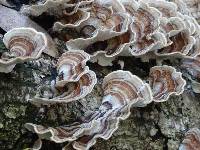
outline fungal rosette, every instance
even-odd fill
[[[152,101],[152,95],[151,90],[148,84],[144,83],[140,78],[134,75],[127,71],[119,71],[121,70],[113,72],[106,76],[102,85],[103,87],[105,97],[113,97],[117,96],[115,97],[118,99],[123,97],[127,100],[127,103],[134,103],[137,107],[140,106],[144,106],[148,104]],[[128,93],[132,95],[122,95],[120,94],[125,94],[123,93],[129,94]],[[127,90],[127,92],[126,92],[122,90]],[[134,100],[134,102],[131,101]],[[133,91],[128,91],[131,90]],[[117,97],[119,96],[119,98],[118,98]],[[129,96],[127,97],[124,96]],[[137,99],[137,103],[136,101]]]
[[[80,10],[85,10],[89,14],[87,18],[78,25],[73,27],[74,26],[69,27],[72,29],[70,30],[75,29],[75,31],[84,36],[79,38],[91,38],[97,36],[99,31],[100,33],[98,34],[103,34],[101,33],[104,32],[104,35],[99,38],[103,41],[113,37],[121,34],[127,31],[130,20],[123,7],[118,1],[109,0],[111,1],[109,1],[95,0],[90,6]],[[105,35],[108,34],[108,33],[105,32],[109,32],[109,36]],[[68,27],[70,26],[66,26],[64,27]]]
[[[98,62],[101,62],[101,57],[103,53],[105,57],[112,58],[121,55],[130,56],[131,54],[136,56],[144,54],[153,49],[157,47],[161,47],[161,45],[165,45],[166,39],[162,33],[158,32],[159,24],[159,20],[155,18],[159,18],[160,14],[157,10],[153,8],[142,2],[132,1],[129,6],[127,1],[114,1],[116,2],[110,1],[94,1],[97,3],[93,3],[93,7],[94,7],[96,11],[92,13],[90,18],[82,24],[87,25],[90,27],[93,25],[94,29],[99,28],[93,35],[92,37],[88,38],[82,38],[72,39],[66,42],[67,49],[73,50],[77,49],[81,49],[90,54],[94,59],[97,58]],[[109,27],[103,28],[106,26],[101,24],[98,20],[104,19],[104,24],[109,18],[111,18],[109,22],[111,21],[114,28],[107,28]],[[115,14],[117,10],[117,14],[124,15],[126,21],[120,20],[112,20],[115,18],[107,16],[112,16],[111,14]],[[95,21],[90,21],[91,19],[94,20],[94,18],[97,20],[95,25],[91,24]],[[101,2],[101,8],[97,2]],[[109,12],[110,8],[110,14],[111,15],[105,14]],[[140,26],[140,23],[145,24]],[[148,29],[149,26],[152,29]],[[99,13],[96,12],[98,9]],[[112,6],[111,8],[107,6]],[[141,17],[143,19],[141,22]],[[95,27],[98,25],[100,27]],[[138,26],[136,25],[138,22]],[[106,8],[104,6],[105,4]],[[142,12],[145,11],[145,13]]]
[[[124,8],[119,1],[101,1],[99,0],[92,3],[91,8],[87,11],[90,12],[90,17],[79,26],[76,29],[76,31],[81,31],[81,35],[86,35],[79,38],[70,40],[66,42],[67,47],[71,50],[76,49],[82,49],[87,51],[88,47],[92,47],[93,49],[93,45],[96,45],[96,43],[105,43],[102,45],[109,45],[104,48],[106,46],[103,46],[103,48],[96,50],[92,50],[97,53],[95,55],[104,51],[105,51],[104,54],[107,51],[111,51],[111,50],[107,50],[110,45],[111,49],[112,49],[112,43],[109,41],[113,42],[114,44],[113,45],[118,45],[114,47],[114,50],[120,47],[120,42],[124,43],[125,40],[126,40],[127,43],[127,39],[124,40],[125,36],[123,36],[128,29],[128,25],[130,24],[130,19]],[[118,51],[117,54],[114,54],[111,56],[108,53],[107,55],[111,57],[114,55],[118,55]],[[119,43],[114,42],[116,41],[119,42]],[[91,56],[93,55],[92,53]]]
[[[95,1],[83,8],[89,13],[88,17],[79,24],[72,26],[65,26],[69,32],[65,32],[67,37],[66,44],[67,48],[71,50],[81,49],[90,54],[93,58],[99,62],[104,59],[100,56],[112,58],[120,55],[123,56],[141,56],[153,50],[159,56],[172,56],[170,55],[181,57],[195,57],[200,53],[199,48],[200,46],[199,33],[194,35],[194,30],[198,31],[199,27],[200,26],[195,23],[193,18],[179,12],[176,3],[159,0],[155,2],[151,0],[145,1],[140,0],[140,1],[131,0],[131,2],[126,0],[113,1],[95,0]],[[71,32],[81,36],[67,35],[71,33]]]
[[[181,146],[180,144],[179,150],[199,150],[200,146],[200,130],[197,128],[193,128],[189,130],[185,135],[184,141],[183,139]]]
[[[150,6],[155,8],[158,9],[161,14],[160,23],[160,28],[161,32],[165,34],[167,36],[168,40],[168,44],[166,46],[170,44],[171,41],[170,41],[169,37],[173,36],[177,34],[186,28],[186,25],[183,19],[179,17],[180,13],[178,12],[177,5],[175,3],[161,0],[152,1],[154,0],[148,0],[147,2]]]
[[[8,50],[8,52],[6,52],[2,53],[0,61],[0,72],[4,72],[6,73],[11,72],[17,63],[22,63],[28,61],[34,60],[39,58],[40,57],[42,52],[47,48],[47,41],[46,37],[43,33],[39,32],[32,28],[14,28],[6,33],[4,36],[3,41],[5,45]]]
[[[152,94],[149,85],[144,83],[141,79],[127,71],[122,71],[118,70],[113,72],[109,74],[104,78],[102,86],[104,93],[101,106],[99,108],[99,114],[95,112],[93,116],[96,116],[90,122],[92,127],[90,130],[86,129],[84,133],[74,142],[73,147],[78,150],[88,149],[96,143],[96,138],[102,138],[106,140],[110,138],[114,132],[118,129],[118,125],[120,120],[125,120],[130,114],[130,110],[131,106],[138,107],[142,107],[148,105],[152,100]]]
[[[126,119],[130,114],[130,110],[131,106],[140,107],[144,106],[148,104],[152,101],[152,94],[149,85],[143,82],[141,79],[127,71],[119,71],[121,70],[110,73],[106,76],[103,81],[102,87],[104,92],[102,103],[99,108],[99,110],[95,111],[88,116],[83,118],[81,122],[72,124],[72,125],[63,126],[55,128],[50,128],[52,127],[47,128],[43,126],[29,123],[26,124],[26,128],[33,132],[37,133],[41,138],[46,138],[53,141],[57,143],[62,143],[68,141],[73,141],[73,147],[78,150],[88,149],[96,143],[96,138],[102,138],[106,140],[112,136],[113,132],[117,130],[118,126],[120,120]]]
[[[155,0],[157,1],[149,0],[146,1],[142,1],[150,6],[158,10],[161,16],[156,19],[160,22],[159,25],[159,31],[162,33],[158,39],[160,45],[155,47],[154,48],[156,55],[161,56],[190,57],[194,57],[198,55],[199,53],[199,34],[200,33],[196,34],[199,30],[199,26],[195,19],[188,14],[186,13],[182,13],[182,10],[180,10],[180,6],[175,3],[161,0]]]
[[[155,2],[154,2],[150,0],[148,2],[151,6],[156,8],[160,11],[162,15],[161,20],[160,18],[161,23],[160,27],[162,32],[166,35],[168,41],[166,45],[155,51],[156,54],[160,56],[176,55],[181,56],[187,56],[192,49],[195,44],[196,40],[195,39],[192,35],[194,31],[194,24],[190,22],[188,22],[184,15],[180,14],[177,9],[177,5],[175,3],[159,0]]]
[[[179,95],[183,93],[186,82],[182,77],[182,73],[176,71],[176,69],[170,66],[155,66],[150,69],[149,79],[149,83],[152,89],[153,96],[153,100],[156,102],[161,102],[166,101],[169,99],[170,95]]]
[[[199,25],[194,23],[194,18],[187,13],[184,13],[182,9],[182,4],[186,5],[193,2],[179,2],[180,0],[175,0],[171,2],[160,0],[155,1],[151,0],[146,1],[142,0],[137,1],[133,0],[83,0],[79,1],[63,0],[55,1],[51,0],[47,0],[42,3],[36,3],[35,5],[25,6],[21,9],[23,13],[34,16],[38,16],[45,13],[55,16],[56,20],[54,23],[53,29],[56,31],[66,30],[65,34],[66,45],[69,50],[75,50],[80,49],[85,51],[100,62],[102,54],[106,54],[103,56],[113,58],[120,55],[124,56],[141,56],[151,51],[155,51],[156,55],[161,56],[190,57],[194,57],[200,54],[199,48],[200,46],[200,34],[194,34],[194,30],[199,31]]]
[[[78,51],[70,51],[62,54],[62,55],[58,60],[57,65],[57,69],[58,75],[56,79],[56,84],[60,86],[62,86],[67,82],[73,81],[71,82],[77,81],[85,74],[89,71],[89,67],[85,65],[87,64],[86,63],[90,58],[90,56],[86,53],[82,52],[84,51],[80,51],[76,50]]]
[[[83,23],[90,26],[92,26],[96,29],[103,30],[109,29],[114,31],[117,32],[121,32],[127,27],[124,27],[124,26],[128,20],[128,17],[122,5],[117,1],[112,0],[108,1],[97,0],[93,2],[91,8],[89,9],[90,15],[89,19]]]
[[[80,99],[84,97],[91,92],[93,88],[97,81],[96,76],[96,75],[93,71],[89,70],[88,66],[86,66],[86,63],[90,58],[88,54],[80,50],[76,50],[78,51],[69,51],[63,54],[62,55],[59,59],[57,65],[57,70],[58,74],[56,78],[56,79],[51,81],[50,85],[46,86],[41,86],[39,91],[34,98],[30,100],[33,103],[37,105],[38,104],[62,103],[60,102],[66,103]]]
[[[171,47],[171,49],[176,49],[169,53],[167,51],[167,55],[171,55],[173,54],[177,55],[184,57],[189,57],[193,58],[200,54],[199,49],[200,46],[199,41],[200,37],[198,36],[200,35],[199,32],[200,27],[197,21],[190,13],[186,6],[186,3],[188,2],[183,2],[182,0],[176,0],[174,1],[177,5],[177,10],[178,10],[176,18],[182,19],[182,20],[185,25],[186,26],[182,28],[184,29],[178,33],[178,34],[179,37],[181,32],[182,36],[184,35],[182,33],[186,31],[187,31],[187,35],[188,33],[190,34],[186,36],[188,37],[182,37],[182,41],[180,37],[179,41],[176,39],[177,35],[173,35],[176,36],[174,39],[173,38],[173,43]],[[185,43],[184,49],[186,50],[182,51],[183,50],[182,46],[179,46],[181,49],[178,50],[178,45],[174,43],[179,42],[184,43]],[[188,0],[189,4],[190,2]],[[170,48],[169,46],[168,49]],[[192,45],[192,49],[191,47]]]
[[[185,30],[169,38],[169,39],[173,43],[166,47],[161,48],[163,49],[158,49],[156,52],[157,55],[162,56],[176,55],[179,56],[187,56],[189,54],[193,47],[195,43],[196,42],[194,37],[190,35],[192,34],[190,32],[189,30]]]
[[[56,21],[54,24],[53,29],[57,31],[58,30],[60,30],[66,27],[75,27],[79,25],[84,21],[88,19],[90,15],[90,13],[86,11],[86,10],[82,8],[80,10],[80,7],[84,7],[85,5],[89,5],[94,0],[82,0],[77,2],[69,0],[60,0],[56,1],[52,0],[47,0],[43,3],[38,3],[31,5],[25,5],[25,6],[21,8],[21,12],[24,14],[31,16],[35,16],[35,17],[43,14],[44,13],[45,13],[54,17]]]
[[[130,25],[130,30],[129,32],[134,35],[134,40],[129,49],[130,53],[135,56],[143,55],[144,54],[161,46],[161,45],[165,45],[166,41],[166,37],[158,30],[160,25],[160,21],[159,18],[161,17],[161,13],[156,9],[153,7],[151,7],[146,3],[142,1],[137,2],[133,0],[131,4],[128,0],[122,0],[122,4],[123,4],[127,12],[131,17],[132,18],[132,22]]]

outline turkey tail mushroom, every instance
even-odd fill
[[[90,59],[90,56],[86,53],[80,50],[75,50],[77,51],[69,51],[65,53],[63,53],[61,57],[58,59],[57,66],[58,75],[56,79],[56,84],[60,86],[64,86],[61,84],[65,84],[67,82],[73,81],[78,81],[82,75],[86,74],[89,70],[89,68],[90,67],[86,66],[86,62]]]
[[[9,51],[2,54],[0,61],[0,72],[4,72],[6,73],[11,72],[17,63],[22,63],[28,61],[34,60],[39,58],[40,57],[42,52],[47,48],[47,41],[46,37],[43,33],[39,32],[32,28],[14,28],[6,33],[4,36],[3,41],[7,49],[9,49]]]
[[[30,17],[25,16],[17,11],[13,9],[5,7],[1,5],[0,6],[0,15],[1,13],[0,22],[0,26],[3,30],[7,32],[15,28],[32,28],[40,32],[44,33],[47,39],[47,46],[45,50],[43,52],[55,58],[56,57],[58,56],[58,51],[56,47],[55,43],[52,38],[47,32],[47,31],[40,26],[29,18]]]
[[[55,80],[51,81],[50,85],[46,86],[41,86],[38,93],[36,95],[33,99],[30,99],[31,102],[36,105],[41,104],[47,105],[51,103],[62,103],[60,102],[66,103],[80,99],[84,97],[91,92],[95,85],[97,81],[96,76],[96,75],[93,71],[89,70],[88,66],[86,66],[86,62],[90,59],[89,55],[83,51],[79,50],[75,51],[69,51],[63,54],[62,55],[59,59],[57,64],[57,68],[58,74]]]
[[[73,141],[73,147],[78,150],[87,150],[96,143],[96,138],[102,138],[106,140],[110,138],[114,132],[118,129],[118,125],[120,120],[125,120],[130,114],[130,110],[131,106],[139,107],[143,107],[151,102],[153,98],[152,93],[148,84],[144,83],[141,79],[127,71],[123,71],[119,70],[120,71],[115,71],[109,74],[104,78],[102,87],[104,92],[102,103],[99,108],[99,110],[95,111],[87,117],[82,118],[82,122],[72,124],[72,125],[63,126],[54,128],[50,127],[46,127],[29,123],[25,125],[27,129],[38,134],[40,138],[45,138],[45,139],[53,141],[57,143],[62,143],[66,141]]]
[[[87,150],[96,143],[96,139],[98,138],[102,138],[106,140],[108,140],[112,135],[118,128],[118,125],[120,120],[124,120],[128,118],[130,114],[130,110],[131,106],[140,107],[146,106],[148,104],[152,101],[152,94],[149,85],[144,83],[141,79],[127,71],[122,71],[118,70],[113,72],[109,74],[104,78],[102,86],[104,93],[104,94],[101,106],[100,105],[99,111],[100,115],[99,115],[90,122],[95,121],[96,124],[92,125],[93,129],[87,130],[74,142],[73,147],[78,150]]]
[[[157,66],[153,67],[150,69],[149,80],[150,85],[152,89],[153,97],[153,101],[158,102],[163,102],[168,100],[171,95],[179,95],[183,93],[186,82],[182,77],[182,73],[176,71],[176,69],[170,66],[165,66]]]
[[[169,38],[172,43],[168,46],[162,48],[155,51],[156,55],[161,56],[168,56],[173,55],[182,57],[184,56],[188,56],[188,55],[192,49],[196,42],[195,38],[192,36],[189,30],[185,30]]]
[[[134,39],[133,42],[130,47],[129,50],[130,53],[135,56],[139,56],[144,54],[148,52],[164,45],[166,45],[166,37],[159,32],[159,30],[161,14],[158,10],[153,7],[151,7],[146,3],[142,1],[136,2],[135,0],[131,0],[132,3],[126,0],[121,0],[121,1],[132,20],[132,22],[130,26],[129,32],[134,35]]]

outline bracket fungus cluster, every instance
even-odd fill
[[[182,9],[175,4],[179,4],[179,1],[171,2],[160,0],[142,0],[138,1],[132,0],[83,0],[75,2],[68,0],[61,0],[57,1],[47,0],[43,3],[31,5],[26,5],[22,7],[21,12],[30,16],[38,16],[44,13],[46,13],[55,17],[56,21],[53,26],[54,31],[61,33],[63,32],[64,36],[62,40],[66,41],[66,47],[70,50],[74,50],[81,49],[88,53],[97,60],[100,64],[104,65],[101,60],[107,58],[111,58],[119,56],[137,56],[141,57],[149,52],[154,51],[157,56],[168,56],[170,55],[184,57],[196,57],[199,53],[200,39],[199,26],[196,20],[190,14],[182,13]]]
[[[91,92],[93,88],[97,81],[96,76],[96,75],[93,71],[89,70],[89,66],[86,66],[86,62],[90,59],[89,55],[83,51],[79,50],[75,51],[69,51],[65,53],[63,53],[61,57],[58,59],[57,66],[57,75],[56,79],[51,81],[50,85],[44,86],[42,85],[39,90],[35,97],[32,99],[30,101],[36,104],[40,104],[57,103],[62,102],[66,103],[80,99],[84,97],[89,93]]]
[[[47,41],[46,37],[43,33],[39,32],[32,28],[15,28],[6,33],[3,38],[3,42],[8,50],[8,51],[1,54],[0,63],[0,72],[4,72],[6,73],[11,72],[17,63],[22,63],[24,62],[33,60],[38,59],[43,51],[47,46]]]
[[[200,26],[195,18],[194,12],[188,13],[191,7],[182,0],[174,0],[170,2],[163,0],[62,0],[44,0],[40,1],[35,1],[29,4],[21,7],[20,12],[25,15],[37,18],[39,16],[46,15],[54,18],[52,26],[49,29],[55,38],[55,41],[60,40],[65,43],[65,48],[64,53],[58,58],[56,67],[57,71],[56,77],[46,85],[41,84],[35,96],[28,101],[36,105],[53,105],[56,103],[67,103],[84,98],[91,93],[98,80],[94,71],[90,70],[87,64],[88,61],[94,62],[95,60],[100,65],[105,66],[112,65],[112,61],[120,57],[143,58],[151,58],[162,60],[171,58],[180,60],[181,64],[179,69],[174,67],[157,63],[157,66],[150,68],[149,75],[143,79],[127,71],[122,70],[114,71],[105,76],[102,85],[103,96],[101,104],[98,109],[93,111],[87,116],[82,118],[79,122],[75,122],[69,125],[64,125],[56,127],[51,127],[30,123],[26,123],[25,127],[29,130],[38,134],[40,140],[36,142],[36,149],[40,149],[42,144],[41,139],[45,139],[53,141],[57,143],[72,142],[73,147],[78,150],[88,149],[95,144],[97,138],[109,139],[118,128],[119,121],[124,120],[129,116],[131,107],[143,107],[152,102],[163,102],[168,100],[171,95],[181,95],[184,91],[186,83],[182,76],[181,69],[186,70],[191,76],[192,82],[195,78],[199,83],[200,73]],[[49,49],[47,35],[37,31],[32,28],[14,28],[4,35],[3,41],[9,52],[1,53],[0,66],[0,72],[11,72],[16,64],[32,60],[39,58],[42,52]],[[0,22],[0,26],[5,26],[5,22]],[[189,131],[187,138],[191,138]],[[187,140],[184,141],[187,148]],[[189,7],[184,11],[184,9],[185,7]]]
[[[181,73],[176,71],[176,69],[170,66],[156,66],[152,68],[151,67],[149,78],[150,86],[152,87],[153,97],[155,102],[162,102],[168,100],[170,95],[175,94],[175,95],[179,95],[183,93],[185,85],[186,85],[186,81],[182,78],[182,74]]]
[[[117,130],[118,126],[120,120],[125,120],[130,114],[130,107],[143,107],[150,103],[154,100],[156,102],[160,102],[165,101],[173,94],[178,95],[182,93],[185,85],[185,82],[181,76],[181,73],[176,71],[174,68],[167,66],[159,66],[152,68],[150,77],[151,81],[150,85],[141,80],[140,78],[127,71],[120,70],[112,72],[105,77],[102,84],[102,88],[104,92],[104,95],[102,99],[102,103],[97,111],[94,111],[89,115],[83,118],[82,118],[80,122],[76,122],[71,125],[62,126],[56,127],[47,127],[30,123],[28,123],[24,126],[29,130],[39,135],[39,139],[45,139],[53,141],[57,143],[69,142],[73,142],[73,147],[78,150],[88,149],[95,144],[97,138],[102,138],[106,140],[112,136],[113,132]],[[65,102],[56,97],[48,102]],[[66,77],[62,75],[62,78],[72,78],[66,75]],[[71,99],[67,97],[66,101],[68,102]],[[41,147],[42,142],[37,142],[41,145],[36,147]],[[37,102],[38,99],[34,98],[33,101]],[[47,100],[44,102],[48,104]],[[66,69],[66,66],[62,67]],[[76,97],[80,98],[79,96]]]
[[[140,107],[145,106],[151,102],[153,98],[151,90],[148,84],[144,83],[141,79],[127,71],[123,71],[119,70],[111,73],[106,76],[103,81],[102,87],[104,92],[104,95],[102,99],[102,103],[97,111],[94,111],[93,113],[82,119],[82,122],[78,122],[74,124],[67,126],[62,126],[54,128],[50,127],[47,128],[43,126],[30,123],[25,124],[26,128],[38,134],[40,138],[44,138],[55,142],[60,143],[68,141],[69,142],[73,141],[73,147],[78,150],[88,149],[96,143],[96,139],[99,138],[108,139],[112,136],[113,132],[117,130],[119,122],[119,120],[123,120],[127,118],[130,114],[130,109],[132,105],[136,107]]]

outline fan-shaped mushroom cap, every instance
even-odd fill
[[[119,120],[125,120],[130,114],[130,108],[132,105],[138,107],[144,106],[148,104],[152,101],[152,94],[149,85],[144,83],[141,79],[127,71],[122,71],[118,70],[120,71],[115,71],[109,74],[104,78],[103,82],[102,87],[104,91],[104,96],[102,101],[102,105],[100,106],[99,110],[103,116],[98,116],[92,120],[96,120],[96,124],[94,124],[92,129],[88,130],[86,130],[84,134],[83,134],[74,142],[73,147],[78,150],[87,149],[88,149],[93,145],[96,143],[96,139],[98,138],[102,138],[106,140],[110,138],[114,132],[118,129]]]
[[[161,31],[167,33],[168,41],[168,45],[167,45],[162,48],[155,51],[156,54],[160,56],[167,56],[172,55],[180,57],[195,57],[200,54],[199,48],[200,46],[199,39],[199,31],[200,27],[194,18],[191,17],[187,15],[184,15],[178,12],[176,16],[175,17],[171,17],[167,19],[161,19]]]
[[[54,80],[51,82],[51,86],[44,87],[42,86],[36,96],[32,99],[30,101],[35,104],[44,104],[55,103],[59,103],[63,102],[66,103],[80,99],[84,97],[91,92],[93,88],[97,81],[96,76],[96,75],[93,71],[89,70],[88,66],[86,66],[86,62],[90,59],[90,56],[86,53],[85,52],[80,50],[75,50],[77,51],[69,51],[63,54],[59,59],[57,64],[57,68],[58,74],[55,81]]]
[[[115,97],[114,100],[120,99],[121,100],[117,100],[122,102],[122,98],[128,102],[128,103],[132,103],[132,99],[133,100],[135,101],[134,104],[136,103],[136,99],[138,100],[137,104],[141,106],[144,106],[152,101],[152,94],[149,85],[145,83],[138,77],[134,75],[127,71],[122,71],[118,70],[120,71],[115,71],[111,73],[104,78],[103,85],[102,84],[105,96],[111,95],[108,97]]]
[[[77,39],[70,41],[73,43],[78,44],[77,48],[81,49],[81,47],[86,47],[98,41],[103,41],[122,34],[126,32],[128,30],[128,26],[130,23],[130,19],[123,6],[118,0],[107,0],[103,1],[97,0],[92,3],[92,5],[86,10],[90,13],[90,17],[75,28],[75,30],[84,33],[84,35],[91,35],[86,37],[86,38],[90,38],[88,40],[84,38]],[[83,42],[79,43],[80,41],[81,40],[86,40]],[[72,45],[70,46],[74,49],[76,48],[72,46]],[[92,35],[91,33],[92,30]],[[90,42],[93,41],[92,43]]]
[[[87,20],[90,16],[90,13],[85,10],[85,8],[80,8],[78,7],[83,7],[93,2],[93,0],[83,0],[79,1],[63,0],[56,0],[58,1],[52,0],[47,0],[43,3],[39,3],[34,5],[27,5],[23,7],[22,6],[21,12],[28,15],[34,16],[38,16],[45,12],[53,16],[55,16],[56,20],[53,27],[54,30],[57,31],[67,27],[73,28],[78,26],[83,22]]]
[[[47,39],[47,46],[43,53],[45,53],[53,57],[57,57],[58,53],[58,50],[57,50],[54,42],[50,35],[48,34],[46,30],[45,30],[37,24],[30,19],[29,17],[25,16],[17,11],[13,9],[5,7],[1,5],[0,6],[0,13],[1,15],[0,20],[0,24],[1,28],[7,32],[12,29],[17,28],[25,27],[29,28],[33,28],[39,32],[40,32],[44,33]]]
[[[192,51],[191,49],[188,55],[189,56],[193,58],[199,55],[200,55],[200,26],[196,20],[192,17],[185,15],[184,16],[185,21],[187,24],[187,28],[189,28],[191,33],[192,33],[192,35],[195,39],[195,43],[192,49]]]
[[[193,37],[189,30],[185,30],[175,35],[170,37],[169,39],[170,39],[172,43],[168,46],[164,47],[161,49],[159,49],[155,51],[156,55],[161,56],[167,56],[172,55],[181,56],[185,56],[189,55],[189,54],[192,50],[192,49],[196,42],[195,38]]]
[[[147,2],[150,6],[155,8],[159,10],[161,13],[162,14],[160,20],[161,24],[160,27],[162,32],[166,33],[168,37],[175,35],[184,29],[185,29],[185,24],[183,20],[178,16],[179,14],[177,9],[177,5],[175,3],[161,0],[147,0]]]
[[[11,72],[14,67],[17,63],[22,63],[26,61],[34,60],[39,58],[42,52],[46,49],[47,45],[47,40],[44,34],[40,32],[37,32],[35,29],[31,28],[15,28],[11,30],[4,35],[3,41],[9,52],[4,52],[1,57],[0,62],[0,72],[7,72],[5,73]]]
[[[87,73],[82,75],[77,81],[73,81],[69,82],[69,81],[64,82],[63,80],[62,85],[63,86],[60,86],[53,81],[52,80],[51,87],[41,87],[39,90],[39,91],[34,98],[29,100],[31,102],[36,105],[42,104],[46,105],[56,103],[66,103],[77,100],[83,98],[92,91],[93,88],[97,81],[96,79],[96,75],[93,71],[89,70]]]
[[[56,85],[59,86],[64,86],[61,84],[66,84],[66,82],[70,82],[70,81],[74,82],[79,80],[81,76],[85,74],[89,71],[89,67],[86,66],[86,62],[90,59],[90,56],[86,53],[80,50],[75,50],[77,51],[69,51],[65,53],[58,59],[57,66],[58,75],[56,79]]]
[[[167,19],[161,19],[161,29],[160,29],[163,34],[164,32],[168,39],[169,40],[167,45],[163,45],[166,46],[167,46],[172,43],[169,38],[176,35],[185,29],[186,27],[185,23],[181,18],[177,17],[171,17]]]
[[[155,66],[150,69],[150,73],[149,78],[150,85],[152,89],[153,95],[153,100],[156,102],[160,102],[167,101],[170,96],[170,95],[174,94],[175,95],[179,95],[183,93],[186,82],[182,77],[182,73],[176,71],[176,69],[170,66]]]
[[[90,16],[90,13],[84,10],[80,9],[78,9],[77,12],[71,15],[69,15],[64,12],[63,13],[62,18],[61,16],[59,20],[58,18],[58,21],[54,23],[53,29],[56,31],[63,30],[61,29],[68,28],[74,28],[81,25],[81,23],[82,23],[87,20]]]
[[[134,34],[134,41],[131,45],[129,49],[130,53],[135,56],[142,55],[148,52],[149,51],[161,46],[161,45],[165,45],[166,41],[166,40],[165,36],[160,33],[158,29],[160,24],[159,18],[161,17],[161,13],[156,9],[152,7],[151,7],[146,3],[142,1],[137,2],[133,0],[131,2],[133,3],[129,3],[129,1],[125,0],[121,0],[122,3],[132,19],[132,23],[130,25],[130,30],[131,34]]]
[[[167,17],[165,18],[173,17],[177,16],[177,5],[175,3],[166,1],[164,0],[142,0],[147,3],[151,6],[157,9],[162,13],[162,17]]]
[[[129,43],[132,39],[134,37],[128,33],[126,33],[131,20],[130,19],[128,14],[126,13],[124,8],[118,0],[116,1],[112,0],[108,1],[107,0],[103,1],[98,0],[93,2],[88,11],[90,13],[90,17],[79,25],[74,28],[68,28],[69,32],[73,29],[77,33],[84,36],[82,36],[74,39],[73,37],[66,42],[66,45],[69,50],[81,49],[89,53],[92,57],[96,57],[99,53],[103,54],[107,57],[112,57],[117,55],[130,45]]]
[[[98,30],[95,35],[91,38],[85,39],[81,38],[73,40],[68,40],[70,41],[66,42],[66,45],[69,50],[81,49],[88,53],[92,57],[94,57],[100,53],[106,54],[104,55],[107,57],[112,57],[116,56],[121,53],[124,49],[128,48],[133,38],[133,36],[129,34],[129,32],[124,33],[122,34],[114,32],[110,30]]]
[[[96,29],[100,30],[104,30],[108,29],[112,30],[116,32],[120,32],[124,31],[124,24],[126,26],[128,20],[128,17],[126,13],[124,8],[118,0],[97,0],[93,2],[90,9],[89,8],[90,16],[83,24],[89,26],[87,25],[92,26]]]
[[[73,141],[73,147],[78,150],[87,150],[96,143],[96,138],[102,138],[106,140],[110,138],[112,135],[118,128],[119,121],[127,118],[130,114],[130,108],[132,105],[138,107],[144,106],[152,101],[152,94],[149,85],[144,83],[141,79],[127,71],[123,71],[119,70],[121,71],[116,71],[109,74],[104,78],[102,87],[104,91],[104,95],[101,106],[100,106],[98,111],[95,111],[90,115],[82,119],[82,122],[72,124],[72,125],[58,127],[56,128],[50,128],[52,127],[47,128],[43,126],[29,123],[25,125],[27,129],[36,133],[41,137],[39,138],[44,138],[50,140],[60,143],[67,141]]]
[[[200,130],[197,128],[193,128],[189,130],[186,134],[184,140],[183,139],[181,146],[180,144],[179,150],[199,150],[200,146]]]

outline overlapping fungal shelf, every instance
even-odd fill
[[[50,81],[47,85],[41,84],[35,96],[28,101],[36,105],[50,105],[67,103],[84,98],[91,93],[98,79],[94,71],[88,67],[87,62],[96,62],[100,65],[105,66],[112,65],[111,62],[119,56],[124,56],[133,58],[146,58],[151,57],[159,61],[171,58],[180,60],[181,66],[169,66],[159,63],[150,69],[149,76],[145,78],[141,78],[128,71],[122,70],[114,71],[105,76],[102,85],[103,96],[100,107],[81,119],[81,121],[66,125],[55,127],[50,127],[26,122],[25,127],[39,136],[39,140],[37,140],[35,145],[36,149],[40,149],[42,145],[41,139],[53,141],[57,143],[72,142],[74,149],[81,150],[87,150],[96,143],[97,138],[108,140],[117,129],[120,120],[125,120],[130,114],[131,107],[144,107],[152,102],[163,102],[168,100],[171,95],[181,96],[185,89],[186,81],[183,79],[181,71],[185,69],[191,76],[191,80],[200,78],[200,62],[199,58],[200,52],[200,26],[195,18],[198,18],[198,9],[193,9],[192,0],[185,2],[185,0],[174,0],[170,2],[163,0],[56,0],[44,0],[23,6],[20,11],[22,14],[33,17],[48,15],[55,19],[50,30],[56,38],[65,43],[66,49],[57,60],[57,73],[56,78]],[[3,40],[9,51],[2,54],[0,61],[0,72],[10,72],[14,68],[15,64],[36,59],[40,56],[43,50],[47,48],[46,39],[44,35],[31,28],[17,28],[6,33]],[[199,131],[195,129],[188,132],[180,150],[187,150],[191,147],[199,146]]]
[[[8,52],[6,52],[2,53],[0,60],[0,72],[4,72],[6,73],[11,72],[17,63],[22,63],[28,61],[34,60],[39,58],[40,57],[42,52],[46,49],[47,45],[47,41],[46,37],[43,33],[39,32],[32,28],[15,28],[6,33],[3,38],[3,41],[5,45],[8,50]]]
[[[168,100],[170,95],[175,94],[175,95],[179,95],[183,93],[185,85],[186,85],[186,81],[182,78],[182,74],[181,73],[176,71],[176,69],[170,66],[156,66],[152,68],[151,68],[149,76],[149,82],[152,89],[153,95],[153,100],[156,102],[160,102]]]
[[[55,128],[49,127],[47,128],[43,126],[30,123],[28,123],[25,125],[27,129],[36,133],[41,137],[39,138],[48,137],[45,139],[51,140],[57,143],[60,143],[68,141],[73,141],[73,147],[78,150],[88,149],[96,143],[96,139],[99,138],[108,139],[112,136],[113,132],[117,130],[119,122],[119,120],[123,120],[127,118],[130,114],[130,109],[132,105],[136,107],[140,107],[145,106],[151,102],[153,97],[152,98],[152,93],[150,88],[148,84],[144,83],[140,78],[136,76],[131,74],[130,72],[126,71],[119,70],[111,73],[106,76],[103,81],[102,87],[104,92],[104,95],[102,99],[102,103],[99,108],[99,110],[95,111],[87,117],[83,118],[82,122],[77,123],[73,125],[57,127]],[[47,137],[48,133],[50,135]]]
[[[138,1],[132,0],[116,0],[118,1],[109,0],[81,1],[72,3],[72,1],[54,1],[48,0],[43,4],[37,4],[23,7],[20,11],[32,16],[38,16],[45,12],[58,18],[53,27],[57,31],[67,30],[65,37],[66,45],[69,50],[74,50],[81,49],[88,53],[93,57],[97,57],[98,53],[105,53],[105,57],[112,57],[121,55],[130,56],[141,56],[150,51],[155,51],[156,54],[160,56],[177,55],[183,57],[185,56],[192,57],[199,55],[199,26],[195,19],[185,13],[184,15],[176,3],[159,0],[154,1],[150,0],[145,1],[143,0]]]
[[[83,51],[79,50],[75,51],[69,51],[65,53],[61,54],[63,55],[58,59],[57,66],[57,75],[56,79],[51,81],[49,85],[41,85],[38,92],[34,98],[29,100],[33,103],[37,104],[62,103],[60,102],[66,103],[80,99],[84,97],[89,93],[91,92],[93,88],[97,81],[96,76],[96,75],[93,71],[89,70],[89,66],[86,66],[86,62],[90,59],[89,55]]]

